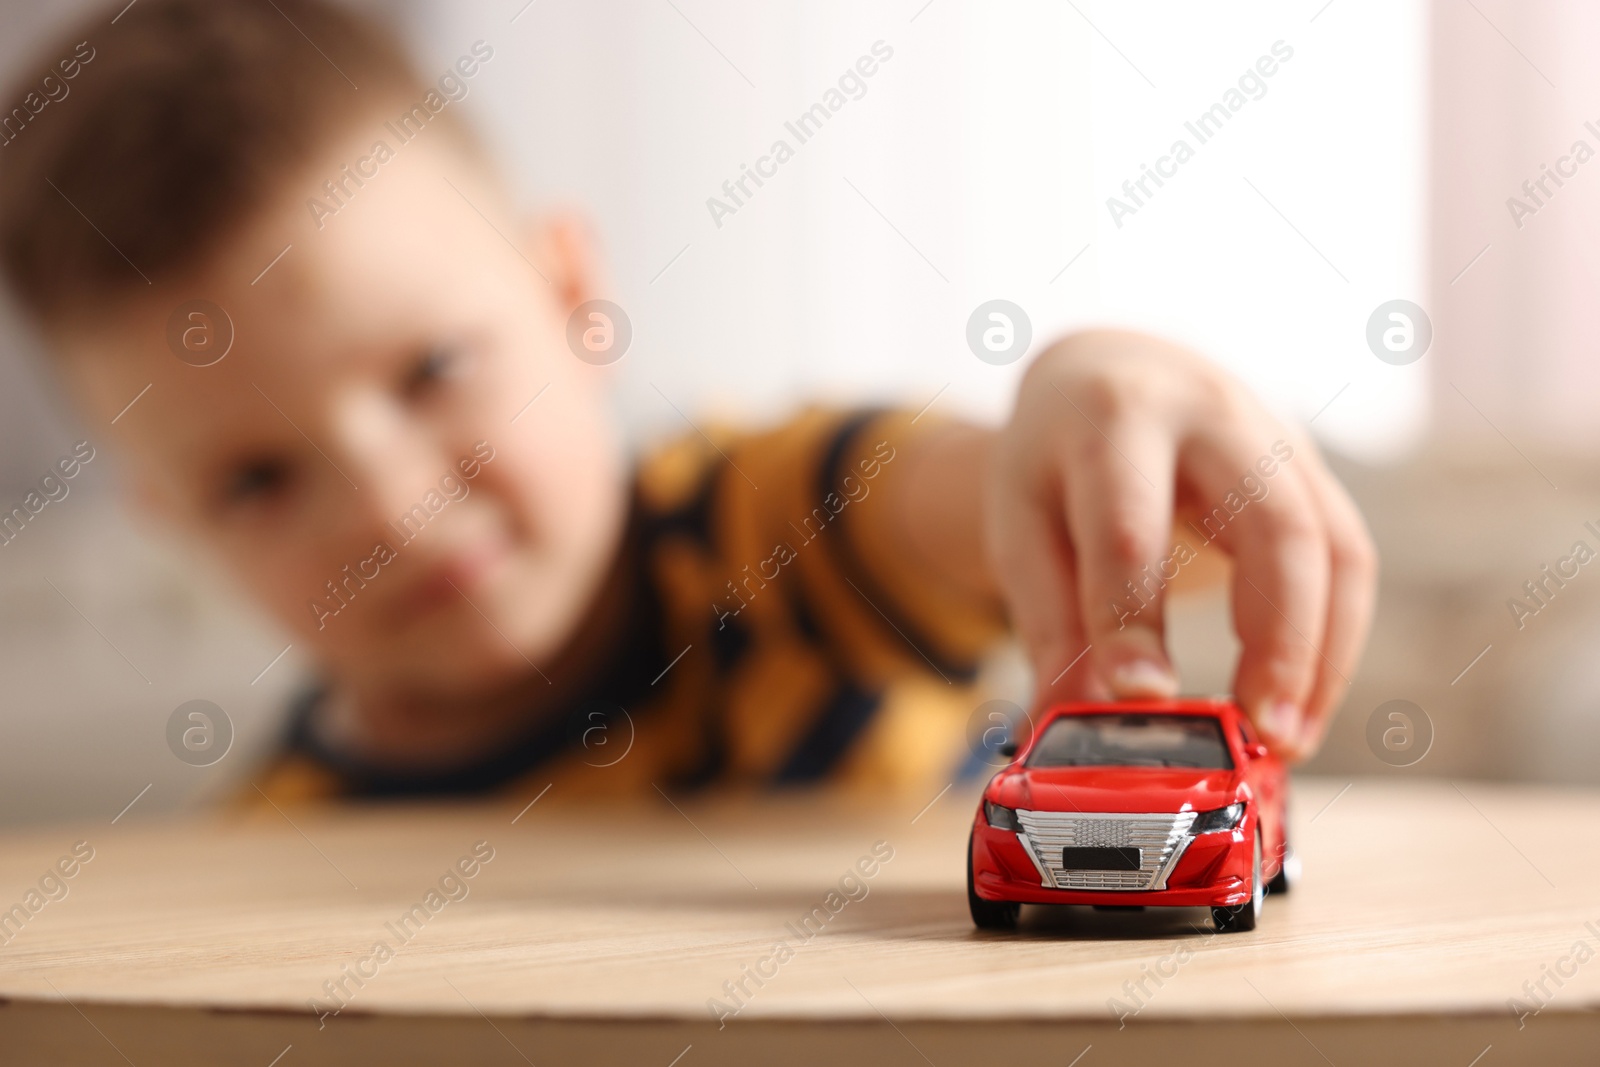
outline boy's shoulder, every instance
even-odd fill
[[[785,484],[815,471],[818,464],[871,421],[890,417],[895,413],[887,409],[849,409],[812,406],[775,424],[755,428],[731,419],[710,418],[696,423],[690,432],[671,437],[644,450],[634,476],[642,504],[651,511],[670,511],[686,505],[723,471],[758,492],[761,488],[751,469]]]

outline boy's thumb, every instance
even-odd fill
[[[1097,672],[1115,699],[1170,698],[1177,694],[1179,687],[1177,675],[1165,651],[1162,634],[1158,628],[1143,623],[1131,621],[1121,629],[1102,634],[1095,646]]]

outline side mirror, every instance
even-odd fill
[[[1248,757],[1252,759],[1260,759],[1269,756],[1269,749],[1264,743],[1257,742],[1245,745],[1245,752]]]
[[[1007,741],[999,746],[997,750],[998,754],[1009,760],[1015,757],[1019,750],[1019,744],[1015,741]]]

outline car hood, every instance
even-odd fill
[[[1237,770],[1103,767],[1095,768],[1020,768],[998,781],[996,800],[1004,806],[1043,811],[1116,812],[1120,813],[1202,811],[1228,806],[1237,798],[1242,775]]]

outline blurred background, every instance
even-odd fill
[[[1036,346],[1073,327],[1118,322],[1183,338],[1242,376],[1285,418],[1309,424],[1368,515],[1385,561],[1374,641],[1315,771],[1598,782],[1600,582],[1586,567],[1519,628],[1507,603],[1581,539],[1600,549],[1600,466],[1593,253],[1600,162],[1531,202],[1521,187],[1583,141],[1600,150],[1600,72],[1587,54],[1600,12],[1574,0],[1305,0],[1223,5],[841,0],[751,5],[718,0],[369,0],[414,46],[423,73],[442,71],[479,39],[495,48],[466,102],[530,209],[573,208],[590,218],[607,254],[611,293],[635,324],[616,399],[636,447],[688,429],[674,408],[750,423],[778,417],[801,402],[890,402],[993,422],[1005,417],[1021,368],[978,361],[965,342],[967,316],[987,299],[1012,300],[1030,316]],[[309,668],[299,651],[197,561],[168,549],[124,507],[104,434],[69,417],[30,335],[0,310],[0,499],[6,511],[78,440],[100,450],[83,476],[0,553],[0,821],[114,813],[138,793],[149,808],[184,806],[244,782]],[[879,41],[893,58],[735,214],[716,220],[706,204]],[[1220,598],[1175,604],[1174,641],[1188,689],[1225,691],[1235,655]],[[220,704],[237,729],[229,757],[206,769],[176,761],[164,740],[168,715],[191,698]],[[22,58],[95,4],[0,5],[0,76],[10,82]],[[1379,359],[1367,342],[1368,318],[1396,298],[1416,303],[1432,322],[1432,346],[1403,366]],[[1432,737],[1403,760],[1381,759],[1366,739],[1369,717],[1391,699],[1417,705]],[[1107,205],[1182,137],[1196,152],[1129,214]],[[1243,105],[1202,145],[1187,128],[1271,55],[1275,73],[1247,84]],[[114,46],[113,7],[95,45]]]

